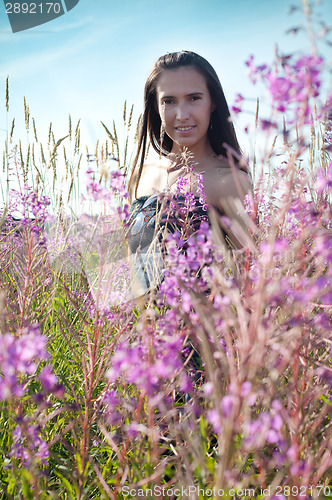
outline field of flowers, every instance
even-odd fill
[[[320,92],[329,71],[313,40],[312,54],[276,55],[272,64],[257,64],[251,55],[246,63],[251,81],[264,86],[264,101],[270,104],[270,115],[261,117],[258,109],[251,134],[262,147],[259,157],[250,159],[255,195],[247,198],[246,247],[231,253],[219,228],[232,222],[213,213],[210,226],[206,221],[194,229],[189,217],[192,201],[183,180],[178,183],[178,192],[185,200],[180,209],[171,201],[168,209],[182,222],[181,230],[170,234],[164,243],[164,279],[152,293],[132,299],[125,235],[128,213],[126,185],[132,115],[125,107],[124,121],[128,136],[122,149],[119,144],[115,124],[111,130],[104,125],[108,140],[84,161],[81,151],[79,123],[74,128],[69,117],[69,131],[56,142],[50,125],[47,146],[39,143],[36,125],[25,102],[25,120],[29,145],[15,140],[15,121],[9,128],[3,156],[0,252],[0,499],[98,499],[146,498],[303,499],[332,498],[332,222],[332,161],[332,97]],[[246,111],[246,98],[238,94],[232,109],[235,116]],[[6,108],[10,118],[10,95],[7,81]],[[246,230],[239,225],[232,230],[241,236]],[[80,170],[86,170],[84,188]],[[313,26],[308,12],[309,31]]]

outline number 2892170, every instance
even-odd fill
[[[16,2],[14,3],[6,3],[5,6],[7,14],[40,14],[44,13],[49,14],[59,14],[61,11],[61,4],[57,2],[36,3],[32,2],[28,2],[20,3]]]

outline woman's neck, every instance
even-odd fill
[[[210,145],[203,150],[194,152],[184,147],[181,151],[177,152],[172,151],[168,156],[168,158],[171,162],[171,170],[176,170],[181,167],[187,166],[192,166],[193,170],[200,170],[207,167],[213,163],[217,157],[217,156]]]
[[[188,160],[193,166],[202,164],[210,161],[214,157],[218,157],[208,142],[207,144],[197,146],[191,149],[184,147],[181,148],[177,147],[173,147],[171,152],[169,155],[169,160],[179,165],[183,165],[184,160]]]

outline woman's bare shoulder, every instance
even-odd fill
[[[224,166],[219,166],[212,171],[207,172],[204,176],[204,182],[205,192],[208,200],[212,205],[221,206],[226,201],[230,199],[240,199],[243,204],[246,195],[252,191],[252,185],[250,177],[247,173],[237,168],[232,168],[228,165],[222,165]]]
[[[247,192],[252,190],[252,182],[249,174],[242,170],[238,168],[232,169],[229,168],[228,170],[224,169],[221,173],[223,178],[226,185],[230,188],[239,186]],[[233,189],[232,191],[230,194],[233,194]]]

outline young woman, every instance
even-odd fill
[[[191,178],[190,188],[196,195],[197,184],[194,173],[202,173],[207,204],[228,217],[232,223],[228,236],[231,242],[238,247],[244,243],[241,233],[236,227],[242,226],[245,217],[243,205],[244,197],[251,189],[251,181],[242,162],[241,153],[224,94],[216,72],[204,58],[193,52],[183,51],[165,54],[157,60],[145,84],[144,108],[137,151],[128,187],[132,203],[131,214],[131,225],[128,239],[131,253],[136,255],[135,267],[139,282],[151,287],[152,275],[148,268],[153,267],[157,276],[162,266],[159,252],[151,247],[154,238],[158,208],[158,194],[167,191],[172,193],[179,177]],[[159,155],[159,159],[151,163],[146,162],[147,147],[149,142]],[[184,151],[190,154],[192,171],[183,160]]]

